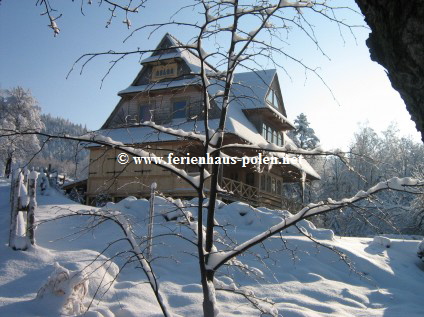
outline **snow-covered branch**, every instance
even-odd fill
[[[372,187],[366,191],[360,191],[355,196],[337,201],[330,199],[326,202],[321,202],[314,204],[310,204],[299,211],[295,214],[284,219],[278,224],[271,227],[267,230],[247,241],[237,246],[232,250],[213,253],[209,254],[209,260],[207,264],[209,269],[215,271],[224,264],[231,259],[279,232],[290,226],[294,225],[298,222],[309,217],[346,207],[362,200],[368,199],[379,192],[386,190],[402,191],[415,194],[422,193],[416,188],[420,188],[424,187],[424,180],[412,179],[414,178],[393,178],[387,181],[381,182]]]
[[[167,317],[172,316],[166,300],[163,296],[159,288],[159,284],[151,266],[150,262],[146,260],[134,235],[131,225],[124,215],[118,211],[96,210],[81,210],[58,216],[47,221],[50,221],[75,216],[87,216],[100,219],[100,221],[97,225],[106,221],[111,221],[119,226],[125,238],[119,240],[126,240],[129,244],[131,249],[130,251],[139,264],[146,276],[163,314]],[[106,249],[110,247],[110,243]]]

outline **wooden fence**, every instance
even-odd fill
[[[37,205],[36,198],[36,191],[38,172],[18,169],[12,176],[10,201],[11,205],[11,216],[9,232],[9,247],[15,250],[27,250],[29,246],[35,244],[35,238],[34,229],[35,217],[34,212]]]

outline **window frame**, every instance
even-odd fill
[[[175,61],[171,63],[156,65],[155,64],[152,68],[151,75],[151,79],[152,81],[156,81],[161,80],[167,78],[173,78],[177,77],[178,69],[178,65]]]
[[[178,99],[176,100],[172,100],[172,109],[171,118],[172,120],[177,119],[186,119],[187,117],[187,106],[189,101],[186,99]],[[176,109],[175,105],[180,103],[184,103],[184,105],[182,108],[178,109]],[[184,115],[180,116],[176,116],[177,113],[181,113]]]
[[[274,89],[270,88],[266,98],[266,101],[269,105],[278,110],[280,110],[280,103],[279,98],[277,93]]]

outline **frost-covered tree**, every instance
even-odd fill
[[[361,124],[350,145],[350,152],[347,158],[349,162],[349,167],[336,158],[329,158],[320,170],[321,180],[318,184],[317,200],[326,199],[330,197],[337,199],[352,195],[363,188],[374,185],[379,182],[396,176],[409,177],[422,177],[421,169],[424,163],[424,146],[414,141],[409,137],[400,137],[396,125],[392,124],[379,134],[366,124]],[[378,199],[371,204],[367,203],[359,205],[355,208],[346,208],[343,213],[323,215],[320,220],[322,225],[333,229],[339,235],[361,236],[379,233],[393,233],[418,234],[422,233],[422,195],[417,196],[405,194],[401,192],[380,193]]]
[[[0,91],[0,127],[2,130],[0,137],[0,157],[5,166],[5,174],[7,177],[10,175],[12,162],[26,161],[31,155],[35,155],[40,148],[40,144],[36,135],[32,134],[23,135],[14,133],[17,131],[25,133],[29,133],[32,131],[40,131],[44,126],[40,117],[40,109],[37,105],[37,102],[29,91],[21,87],[17,87],[9,90],[4,90]]]
[[[204,118],[199,124],[203,125],[204,134],[193,131],[185,131],[162,125],[151,120],[139,124],[144,126],[201,144],[200,155],[219,158],[225,154],[225,150],[242,148],[265,153],[271,156],[275,153],[302,155],[339,155],[339,153],[330,153],[300,149],[294,149],[289,143],[279,146],[260,142],[249,144],[226,144],[226,121],[231,108],[233,81],[236,70],[243,69],[259,72],[271,56],[271,62],[279,66],[276,56],[282,53],[288,59],[296,62],[308,72],[316,74],[315,68],[308,67],[299,56],[290,54],[286,49],[287,36],[295,29],[308,38],[321,50],[313,25],[305,11],[326,18],[330,21],[349,28],[347,24],[337,17],[337,8],[331,7],[327,1],[279,1],[197,0],[181,9],[190,11],[192,20],[178,20],[178,14],[165,22],[142,26],[129,35],[134,36],[139,32],[146,30],[161,30],[166,27],[182,27],[190,30],[191,38],[184,43],[178,43],[174,48],[193,51],[199,59],[198,68],[191,74],[197,78],[202,91],[202,114]],[[218,205],[217,196],[224,191],[218,184],[220,164],[199,163],[194,166],[198,172],[196,176],[191,175],[177,165],[172,165],[158,157],[148,148],[137,148],[121,144],[94,132],[81,137],[59,136],[47,136],[51,138],[66,138],[76,140],[83,140],[118,149],[133,156],[156,157],[156,164],[176,175],[197,191],[197,217],[192,219],[188,217],[186,221],[195,235],[195,240],[191,242],[196,246],[203,297],[203,314],[208,317],[217,316],[219,312],[216,293],[218,283],[216,274],[226,266],[235,262],[237,257],[249,251],[274,235],[306,218],[355,205],[363,201],[371,201],[374,195],[384,190],[391,189],[398,191],[415,191],[415,187],[424,185],[423,181],[408,178],[402,179],[395,178],[379,183],[365,191],[361,191],[351,197],[338,200],[328,199],[285,214],[278,223],[243,241],[234,241],[230,244],[221,243],[217,238],[216,231],[217,224],[215,214]],[[103,53],[86,54],[77,61],[84,65],[97,56],[112,55],[111,68],[128,55],[152,53],[153,50],[137,50],[120,52],[110,50]],[[169,315],[158,284],[151,282],[153,290],[165,316]],[[219,104],[219,123],[212,128],[209,123],[210,112],[214,104]],[[129,239],[127,233],[127,240],[135,244],[135,256],[142,257],[140,249],[135,239]],[[220,67],[218,72],[210,72],[207,66],[208,61]],[[54,19],[48,13],[54,33],[58,35],[58,28]],[[155,281],[153,273],[147,265],[146,276],[151,281]],[[204,48],[207,41],[215,51],[207,54]],[[268,310],[261,313],[277,316],[278,312]],[[47,5],[49,1],[39,1],[47,6],[47,13],[52,12]],[[347,157],[340,155],[346,163]],[[124,21],[130,26],[128,18]],[[121,214],[113,212],[114,217]],[[47,133],[39,132],[42,136]]]
[[[88,152],[80,143],[70,140],[60,139],[48,140],[48,138],[39,136],[39,140],[42,145],[42,149],[32,162],[32,166],[43,167],[51,166],[51,168],[67,175],[68,176],[74,178],[82,178],[87,177]],[[79,124],[75,124],[66,119],[59,117],[53,117],[48,114],[42,114],[41,119],[45,127],[42,132],[57,135],[63,134],[78,135],[82,135],[88,132],[86,128]]]
[[[307,117],[304,113],[300,113],[294,121],[295,126],[295,130],[289,132],[289,136],[290,136],[297,146],[303,149],[312,149],[316,147],[319,143],[319,138],[315,134],[315,130],[310,127],[310,123],[308,122]]]

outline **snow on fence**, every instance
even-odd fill
[[[15,250],[26,250],[31,245],[35,245],[35,238],[34,229],[35,217],[34,212],[37,205],[36,198],[36,188],[38,173],[39,172],[17,169],[13,175],[11,185],[11,194],[10,198],[11,204],[11,219],[9,231],[9,247]]]

